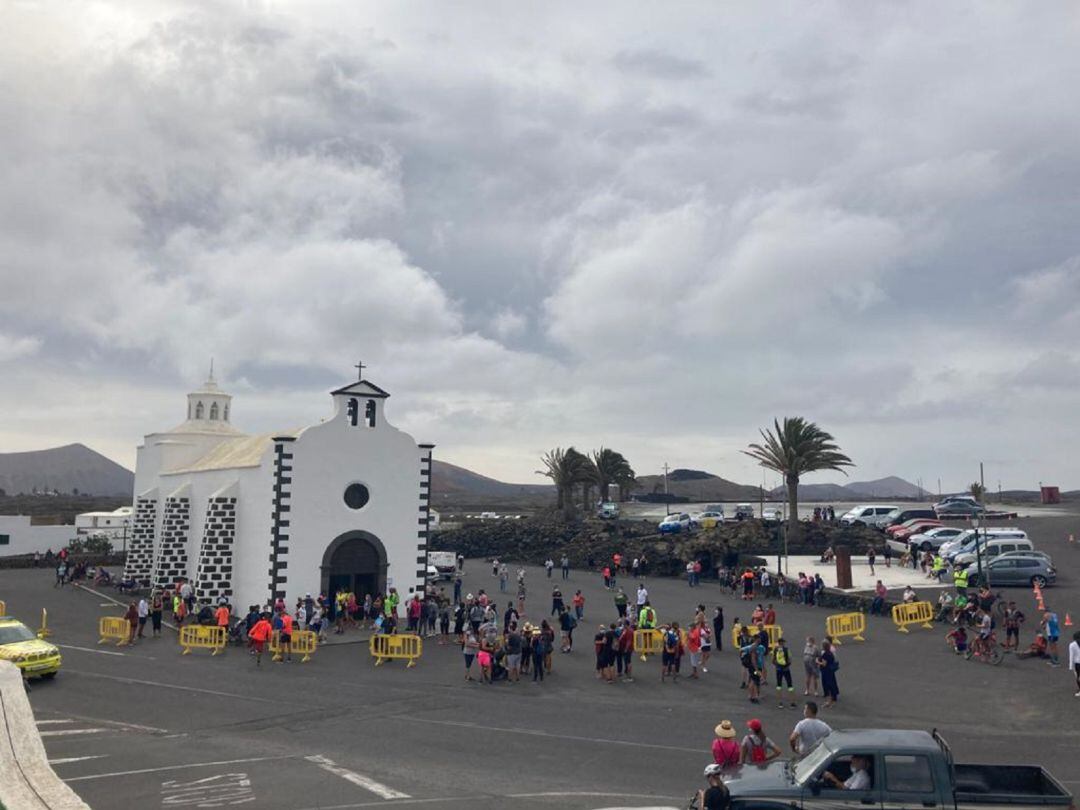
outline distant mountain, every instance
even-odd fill
[[[519,496],[554,495],[554,486],[541,484],[514,484],[502,482],[479,474],[453,464],[435,459],[432,464],[432,481],[431,486],[433,502],[437,504],[449,499],[481,497],[509,498]]]
[[[863,482],[855,482],[845,485],[846,489],[864,497],[876,497],[918,499],[923,499],[931,497],[930,493],[905,480],[895,476],[890,476],[884,478]]]
[[[761,491],[757,486],[741,485],[700,470],[676,469],[668,472],[668,492],[673,495],[686,497],[693,501],[737,501],[758,500]],[[638,476],[636,485],[630,493],[648,494],[664,492],[664,477],[660,475]]]
[[[903,499],[919,500],[932,498],[930,493],[896,476],[890,476],[870,481],[854,482],[845,485],[833,484],[799,484],[799,501],[845,501]],[[784,495],[784,487],[778,487],[769,492],[770,497],[781,499]]]
[[[36,451],[0,454],[0,488],[10,495],[25,493],[58,491],[64,494],[78,493],[91,495],[132,497],[134,485],[134,473],[82,444],[71,444],[60,447]]]

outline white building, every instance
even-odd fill
[[[76,533],[81,536],[98,535],[104,536],[110,539],[119,539],[124,537],[126,532],[129,531],[133,515],[133,509],[129,506],[123,506],[114,511],[108,512],[89,512],[76,515],[75,520]]]
[[[33,525],[30,516],[18,516],[0,516],[0,556],[13,556],[32,553],[36,551],[43,553],[50,549],[55,552],[67,546],[76,534],[73,525]]]
[[[171,430],[148,434],[137,452],[134,511],[125,575],[163,587],[188,577],[202,601],[224,596],[240,608],[281,597],[290,605],[307,593],[331,593],[346,586],[361,596],[395,587],[404,599],[414,591],[423,592],[429,524],[429,480],[433,445],[421,445],[385,421],[384,407],[389,394],[369,381],[358,381],[331,392],[334,412],[327,420],[304,429],[246,436],[231,425],[231,396],[220,390],[211,376],[202,388],[188,395],[187,420]]]

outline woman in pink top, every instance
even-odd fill
[[[712,744],[712,752],[715,763],[724,768],[733,768],[738,766],[740,759],[740,746],[735,740],[736,732],[730,720],[725,720],[715,727],[716,738]]]

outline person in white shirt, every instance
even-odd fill
[[[144,629],[149,613],[149,606],[145,597],[139,599],[137,607],[138,621],[138,638],[143,638]]]
[[[903,593],[902,599],[903,603],[908,604],[915,602],[917,598],[917,595],[914,589],[909,585],[908,585]]]
[[[1074,640],[1070,644],[1068,648],[1068,660],[1070,669],[1074,672],[1077,690],[1074,696],[1080,699],[1080,630],[1073,635]]]
[[[853,755],[851,759],[851,775],[847,780],[841,781],[838,777],[827,771],[823,773],[823,778],[834,787],[846,790],[868,790],[872,788],[872,782],[868,770],[868,762],[866,757],[859,755]]]
[[[804,709],[804,718],[795,725],[789,739],[790,749],[802,758],[819,740],[829,735],[832,730],[828,724],[817,717],[818,707],[814,701],[806,701]]]
[[[649,596],[648,592],[643,583],[637,590],[637,605],[640,610],[648,600]]]

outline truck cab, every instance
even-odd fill
[[[797,762],[776,761],[760,766],[744,766],[724,779],[737,810],[816,808],[823,810],[859,810],[876,807],[880,810],[920,809],[961,810],[970,806],[974,810],[993,805],[1008,805],[1014,809],[1024,806],[1071,806],[1071,796],[1055,778],[1038,766],[955,764],[946,742],[936,733],[906,730],[853,730],[832,732]],[[863,771],[867,775],[855,777],[855,771]]]

